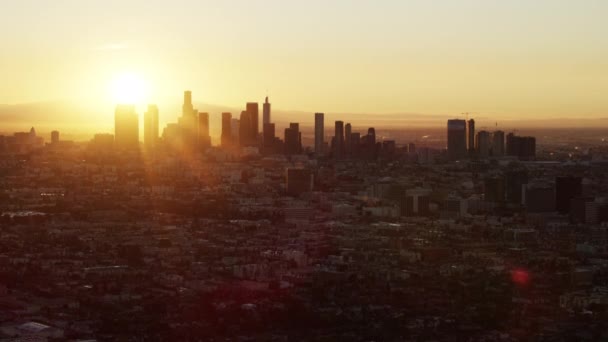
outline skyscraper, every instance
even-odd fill
[[[268,124],[264,124],[263,131],[263,144],[264,152],[267,154],[273,153],[275,152],[274,148],[275,142],[275,124],[273,123],[266,123]]]
[[[467,133],[467,147],[470,154],[473,154],[475,150],[475,121],[474,119],[470,119],[468,120]]]
[[[351,141],[352,127],[350,123],[347,123],[345,126],[345,151],[346,155],[350,155],[351,153]]]
[[[251,136],[252,132],[251,128],[252,124],[250,113],[249,111],[242,111],[240,116],[240,120],[239,135],[238,133],[239,138],[239,142],[240,146],[251,146],[252,140]]]
[[[137,149],[139,144],[139,130],[138,115],[136,114],[134,105],[126,105],[117,105],[115,112],[115,147],[119,149]]]
[[[230,112],[226,112],[222,113],[222,122],[221,141],[221,145],[222,147],[226,147],[230,146],[232,138],[231,125],[232,116]]]
[[[271,123],[271,104],[269,103],[268,96],[266,96],[265,101],[263,105],[263,125]]]
[[[51,132],[51,143],[53,144],[57,144],[59,141],[59,131],[54,130],[54,131]]]
[[[257,141],[259,133],[259,107],[257,102],[249,102],[246,106],[246,110],[248,114],[248,128],[249,130],[247,146],[257,146]],[[241,120],[241,126],[243,125],[242,118]]]
[[[284,134],[284,138],[285,154],[289,155],[298,154],[299,152],[299,143],[300,137],[299,126],[298,124],[290,123],[290,127],[285,129]]]
[[[149,105],[147,110],[144,114],[144,143],[145,147],[149,150],[153,149],[157,147],[159,132],[159,122],[158,115],[159,115],[157,105]]]
[[[335,121],[335,125],[334,144],[333,148],[334,150],[334,158],[338,159],[342,158],[344,149],[344,125],[343,121]]]
[[[458,119],[452,119],[448,121],[447,126],[448,130],[447,135],[447,140],[448,144],[447,149],[448,158],[451,160],[456,160],[464,158],[467,153],[466,143],[467,145],[466,128],[466,121]]]
[[[505,152],[505,139],[504,132],[499,130],[500,131],[497,131],[493,132],[492,143],[492,155],[495,156],[499,157],[504,156]]]
[[[476,151],[478,156],[482,158],[486,158],[489,156],[491,147],[490,133],[484,130],[477,132],[476,141]]]
[[[198,116],[199,122],[199,126],[198,130],[199,136],[199,145],[202,150],[211,146],[211,141],[209,131],[209,114],[205,112],[200,112]]]
[[[193,114],[192,94],[191,91],[187,90],[188,91],[184,91],[183,100],[182,111],[182,115],[186,115]]]
[[[193,108],[191,91],[184,91],[182,110],[182,116],[178,120],[180,131],[179,135],[180,137],[178,146],[191,150],[197,149],[198,141],[198,120],[197,116],[198,112]]]
[[[322,155],[324,151],[324,113],[315,113],[315,153],[318,155]]]

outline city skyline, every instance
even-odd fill
[[[249,99],[262,99],[268,95],[275,99],[275,108],[308,112],[385,114],[390,113],[416,113],[423,115],[470,112],[480,113],[497,120],[562,117],[579,118],[606,118],[608,103],[605,97],[608,49],[601,34],[607,29],[601,15],[608,5],[604,2],[591,1],[570,6],[568,1],[511,2],[455,1],[438,6],[421,1],[386,1],[379,5],[366,2],[280,2],[219,4],[208,2],[179,1],[169,6],[160,4],[152,5],[134,1],[128,3],[113,1],[82,3],[63,0],[49,5],[26,1],[5,6],[6,19],[0,24],[4,32],[16,32],[1,39],[9,54],[2,56],[1,71],[7,81],[0,86],[0,104],[18,104],[45,101],[76,101],[91,104],[96,122],[111,123],[113,107],[126,97],[136,98],[138,111],[142,113],[148,103],[158,104],[162,114],[173,102],[173,94],[186,87],[199,95],[204,102],[234,107]],[[176,11],[182,20],[191,24],[181,25],[169,16]],[[137,28],[132,27],[130,17],[139,14]],[[40,11],[46,16],[23,15]],[[247,18],[253,25],[237,24]],[[236,25],[220,25],[232,21]]]

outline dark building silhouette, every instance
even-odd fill
[[[251,124],[252,125],[250,112],[246,111],[242,111],[240,116],[239,123],[239,142],[240,146],[252,146]]]
[[[295,154],[299,154],[301,151],[301,134],[299,130],[299,123],[290,123],[290,127],[285,129],[284,142],[285,154],[291,155]]]
[[[139,126],[138,115],[136,114],[134,105],[117,105],[115,112],[115,123],[114,146],[119,149],[137,149],[139,146]]]
[[[522,160],[533,160],[536,155],[536,138],[527,136],[523,137],[517,136],[512,133],[509,133],[506,138],[506,154],[509,156],[513,156],[517,157]]]
[[[334,158],[339,159],[343,158],[344,144],[344,125],[343,121],[335,121],[334,137],[333,142],[333,148]]]
[[[557,211],[563,214],[569,213],[570,209],[571,200],[582,195],[582,177],[565,176],[563,177],[557,177],[555,183],[555,202]]]
[[[324,113],[315,113],[315,132],[314,130],[315,138],[315,144],[314,146],[315,150],[315,154],[319,156],[324,154]]]
[[[221,141],[221,146],[223,147],[227,147],[231,145],[232,137],[232,133],[231,129],[232,123],[232,114],[228,112],[224,112],[223,114],[222,112],[222,120]]]
[[[277,152],[275,150],[275,124],[273,123],[266,123],[268,124],[264,124],[263,131],[263,148],[266,154],[271,153]]]
[[[203,150],[211,146],[211,140],[209,130],[209,114],[205,112],[199,112],[198,116],[199,122],[198,132],[199,136],[199,147]]]
[[[299,168],[288,168],[286,171],[286,191],[288,195],[293,196],[297,196],[303,193],[312,191],[313,187],[313,176],[311,170],[307,169]]]
[[[246,104],[246,111],[248,114],[248,127],[249,133],[247,136],[247,141],[246,146],[258,146],[259,124],[259,107],[257,102],[250,102]],[[241,120],[241,126],[242,124],[242,118]]]
[[[491,155],[497,157],[501,157],[505,155],[505,139],[504,132],[499,130],[492,133],[492,142]]]
[[[60,135],[59,131],[54,130],[54,131],[51,132],[51,144],[55,144],[59,143],[59,139]]]
[[[447,127],[448,132],[447,133],[447,152],[449,160],[457,160],[466,157],[467,153],[466,121],[458,119],[448,120]]]
[[[266,96],[265,101],[263,105],[263,125],[270,124],[271,122],[271,105],[269,102],[268,96]]]
[[[345,130],[344,134],[345,140],[345,144],[344,149],[345,155],[350,156],[351,154],[351,141],[352,127],[350,123],[347,123],[345,126]]]
[[[147,110],[144,114],[144,146],[149,150],[156,148],[158,144],[159,136],[159,122],[158,115],[159,117],[158,107],[155,105],[149,105]]]
[[[477,132],[475,149],[476,151],[476,155],[480,157],[481,158],[486,158],[490,155],[491,145],[491,140],[490,133],[484,130]]]
[[[470,154],[474,154],[475,150],[475,136],[476,138],[475,131],[475,120],[473,119],[469,119],[467,123],[467,147]]]

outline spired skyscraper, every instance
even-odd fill
[[[119,149],[137,149],[139,146],[139,127],[138,116],[135,110],[135,105],[126,105],[122,104],[116,106],[115,113],[115,147]]]
[[[159,130],[159,120],[158,118],[159,114],[157,105],[149,104],[147,110],[144,114],[144,144],[147,150],[151,150],[155,149],[158,144]]]
[[[467,154],[467,137],[466,135],[467,129],[465,120],[456,119],[452,119],[447,121],[447,152],[449,160],[456,160],[465,158]]]
[[[474,154],[475,150],[475,136],[476,138],[475,131],[475,120],[473,119],[469,119],[467,123],[467,149],[468,147],[469,154]]]
[[[271,105],[269,102],[268,96],[266,96],[265,101],[263,105],[263,125],[270,124],[271,122]]]
[[[315,154],[319,155],[323,155],[324,153],[324,113],[315,113]]]

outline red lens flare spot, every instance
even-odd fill
[[[524,286],[528,284],[530,280],[530,274],[526,270],[520,269],[515,269],[511,271],[511,277],[513,282],[518,285]]]

